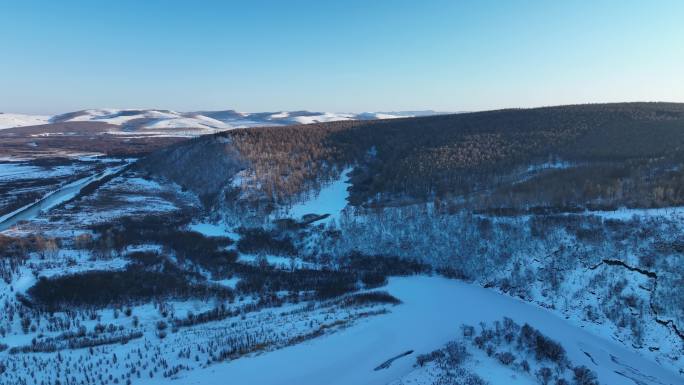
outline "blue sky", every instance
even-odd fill
[[[428,109],[455,111],[590,102],[647,100],[684,101],[684,1],[593,0],[543,1],[508,0],[438,1],[258,1],[123,1],[60,1],[0,0],[0,112],[54,113],[85,108],[166,108],[184,111],[203,109],[234,109],[252,111],[304,109],[341,112]]]

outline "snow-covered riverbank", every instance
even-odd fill
[[[183,375],[177,382],[185,384],[223,384],[227,382],[237,384],[286,385],[293,384],[310,385],[333,384],[386,384],[409,373],[413,368],[416,354],[432,351],[452,339],[458,337],[460,324],[477,325],[480,321],[491,322],[507,316],[520,323],[529,323],[551,338],[561,342],[573,364],[584,365],[597,372],[600,383],[606,385],[623,385],[628,383],[674,385],[683,383],[681,377],[601,336],[590,333],[540,307],[473,285],[437,277],[392,278],[387,290],[404,302],[388,314],[370,319],[343,331],[280,350],[209,367]],[[416,353],[396,360],[388,369],[373,371],[379,364],[396,355],[411,350]],[[151,383],[169,383],[160,379]]]

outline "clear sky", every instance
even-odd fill
[[[424,1],[380,0],[296,1],[174,1],[168,0],[62,1],[0,0],[0,112],[53,113],[96,107],[133,108],[164,108],[186,111],[205,109],[237,109],[243,111],[261,111],[302,109],[343,112],[430,109],[452,111],[610,101],[684,101],[684,0],[604,0],[530,1],[522,0]]]

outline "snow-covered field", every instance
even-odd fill
[[[285,214],[289,217],[300,220],[306,214],[329,215],[319,222],[326,223],[332,220],[339,221],[342,210],[346,207],[349,194],[348,189],[350,185],[348,178],[352,169],[348,168],[342,172],[340,178],[322,187],[318,192],[299,203],[292,206]]]
[[[111,167],[100,173],[83,178],[67,184],[55,191],[48,193],[39,201],[33,204],[21,208],[16,211],[0,217],[0,231],[10,228],[20,221],[25,221],[34,218],[39,214],[72,199],[78,195],[85,186],[122,170],[126,165]]]
[[[605,338],[588,332],[544,309],[483,288],[444,278],[418,276],[407,278],[393,278],[386,290],[404,302],[389,313],[369,319],[342,331],[279,350],[197,370],[181,375],[178,382],[185,384],[223,384],[228,379],[240,384],[284,385],[289,384],[313,385],[326,384],[385,384],[408,375],[414,370],[415,354],[430,352],[459,335],[459,325],[466,324],[477,326],[479,322],[489,322],[509,317],[519,323],[528,323],[552,338],[561,341],[573,363],[584,365],[597,372],[600,383],[605,385],[646,384],[674,385],[683,383],[681,377]],[[394,361],[389,368],[375,371],[376,367],[391,357],[411,349],[416,353]],[[495,385],[516,383],[513,378],[501,378]],[[489,365],[480,365],[474,370],[484,370],[483,377],[488,378]],[[152,380],[154,384],[167,383],[162,380]]]
[[[69,159],[62,158],[51,160],[40,160],[12,161],[0,162],[0,229],[5,229],[20,220],[24,220],[36,215],[39,211],[48,209],[64,201],[72,198],[84,186],[116,171],[133,160],[115,159],[103,159],[93,158]]]
[[[200,223],[194,223],[189,226],[189,229],[192,231],[198,232],[206,236],[211,237],[227,237],[235,239],[239,237],[235,232],[228,230],[228,227],[224,224]]]
[[[0,341],[5,344],[0,351],[0,385],[16,384],[49,383],[89,383],[96,378],[108,379],[107,383],[165,383],[184,383],[183,377],[188,373],[201,368],[211,367],[243,356],[247,359],[270,351],[343,330],[367,319],[388,312],[387,306],[381,305],[341,306],[338,301],[288,303],[272,308],[260,306],[252,296],[242,296],[231,301],[188,299],[129,305],[126,309],[107,309],[79,310],[75,312],[57,312],[39,320],[30,331],[22,332],[19,318],[3,314]],[[74,266],[62,267],[36,258],[19,271],[9,286],[0,280],[0,300],[11,300],[15,293],[23,293],[36,282],[36,276],[59,276],[92,270],[119,270],[126,266],[126,261],[119,258],[103,261],[90,261],[86,255],[70,251],[56,257],[73,260]],[[82,348],[68,347],[70,343],[84,339],[117,338],[126,338],[125,344],[118,341]],[[177,321],[219,309],[228,313],[215,319],[194,321],[188,324]],[[58,352],[24,352],[17,349],[32,349],[47,344],[56,344]],[[64,324],[73,326],[80,332],[61,333],[53,327]],[[218,281],[216,285],[235,286],[236,279]],[[248,378],[240,378],[236,383],[254,383]],[[22,366],[27,359],[32,362],[30,366]]]
[[[139,176],[133,173],[120,175],[126,167],[133,163],[135,159],[117,159],[99,158],[95,161],[82,161],[78,167],[74,166],[70,169],[80,170],[79,177],[60,184],[55,182],[40,190],[37,198],[0,215],[0,233],[12,236],[26,236],[32,234],[51,237],[65,237],[69,239],[93,225],[100,223],[109,223],[120,218],[173,213],[181,209],[191,209],[197,205],[196,197],[189,193],[182,192],[180,187],[171,183],[159,183]],[[37,173],[35,181],[50,180],[42,175],[60,174],[61,170],[56,167],[43,173]],[[82,190],[86,187],[101,183],[106,181],[93,191],[82,195]],[[15,193],[13,189],[7,189],[8,201]],[[16,166],[20,168],[29,168],[34,166]],[[17,171],[14,176],[23,176]],[[16,184],[16,179],[8,181]],[[88,169],[84,164],[93,166]],[[3,187],[1,176],[0,187]]]
[[[22,162],[5,162],[0,164],[0,182],[14,181],[19,180],[45,178],[64,177],[78,172],[85,169],[85,167],[79,167],[78,165],[60,166],[52,167],[48,169],[34,165],[29,164]]]
[[[400,384],[429,385],[434,366],[416,366],[416,355],[430,352],[461,336],[463,324],[479,328],[480,323],[490,323],[508,317],[520,324],[527,323],[562,344],[571,363],[576,366],[583,365],[596,372],[600,385],[675,385],[683,383],[680,376],[598,334],[587,331],[543,308],[478,286],[440,277],[414,276],[391,279],[384,289],[402,301],[400,305],[353,308],[340,308],[331,303],[321,303],[315,306],[293,304],[173,329],[164,337],[157,337],[166,311],[180,317],[209,310],[218,305],[195,300],[133,306],[127,315],[120,310],[99,310],[95,319],[79,318],[78,323],[88,331],[99,324],[109,326],[103,333],[124,334],[129,330],[139,334],[125,344],[115,343],[88,349],[67,349],[52,353],[18,353],[0,352],[0,359],[11,369],[0,375],[0,384],[22,383],[28,379],[41,380],[57,379],[78,381],[105,376],[126,383],[127,377],[135,384],[224,384],[228,381],[238,384],[283,385],[357,384],[362,385]],[[476,350],[470,350],[471,356],[464,365],[494,385],[515,384],[537,384],[534,374],[517,371]],[[268,343],[232,358],[217,359],[218,350],[245,337]],[[17,328],[0,341],[14,347],[30,344],[33,333],[25,334]],[[115,259],[110,261],[84,262],[83,269],[121,269],[126,261]],[[21,272],[13,289],[22,292],[36,281],[30,271]],[[20,363],[28,357],[40,370],[36,378]],[[43,269],[42,276],[65,274],[61,267]],[[249,297],[227,305],[229,309],[253,303]],[[42,339],[59,336],[44,330]],[[379,368],[385,361],[398,356],[387,367]],[[69,258],[80,260],[81,256],[73,253]],[[92,366],[95,361],[107,364]],[[73,370],[83,364],[84,370]],[[56,320],[64,316],[57,312]],[[120,325],[124,331],[116,332]]]

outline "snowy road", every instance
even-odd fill
[[[571,361],[576,365],[585,365],[597,372],[601,385],[627,385],[632,384],[655,385],[674,385],[684,383],[684,378],[608,340],[590,333],[544,309],[480,287],[438,277],[392,278],[387,290],[405,303],[392,309],[392,313],[369,319],[343,331],[280,350],[213,366],[184,374],[176,383],[197,384],[323,385],[327,384],[358,385],[386,384],[410,372],[415,361],[415,354],[432,351],[458,336],[460,324],[477,325],[480,321],[491,322],[507,316],[519,323],[527,322],[548,336],[563,344]],[[375,371],[376,367],[388,359],[409,350],[415,350],[413,354],[397,359],[389,368]],[[501,382],[490,380],[493,385],[506,385],[509,381]],[[154,379],[151,383],[164,383]]]

